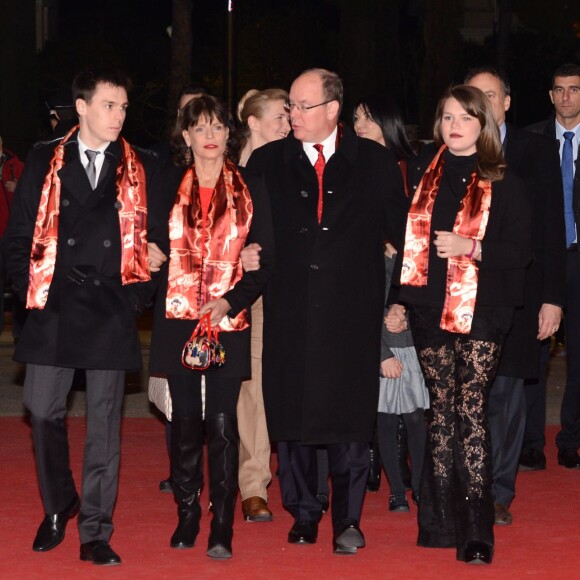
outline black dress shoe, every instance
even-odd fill
[[[544,470],[546,469],[546,458],[544,453],[540,450],[529,448],[523,448],[520,455],[518,465],[519,463],[519,470],[523,471]]]
[[[288,535],[288,542],[294,544],[313,544],[317,542],[318,528],[318,524],[316,521],[306,520],[296,520]]]
[[[320,493],[316,496],[321,505],[322,512],[324,513],[328,512],[329,506],[329,496],[323,493]]]
[[[483,542],[475,541],[469,541],[466,546],[465,555],[465,562],[469,564],[491,564],[493,555],[493,549],[490,545]]]
[[[366,546],[365,538],[356,521],[347,521],[339,528],[333,539],[333,550],[335,554],[345,555],[354,554],[356,553],[358,548],[362,548]]]
[[[173,493],[173,489],[171,477],[167,478],[167,479],[160,481],[159,485],[159,489],[161,492],[168,493]]]
[[[107,566],[117,565],[121,564],[121,559],[111,548],[108,542],[103,540],[98,540],[82,544],[81,543],[80,552],[80,559],[83,561],[89,561],[96,565]]]
[[[576,449],[570,448],[561,448],[558,452],[558,464],[570,469],[580,468],[580,458]]]
[[[39,552],[49,551],[57,546],[63,541],[68,521],[78,513],[80,506],[80,501],[79,496],[75,494],[73,498],[65,508],[60,512],[56,514],[47,514],[39,526],[33,545],[33,550]]]

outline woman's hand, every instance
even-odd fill
[[[148,248],[148,259],[149,267],[151,272],[158,272],[160,269],[163,263],[167,260],[167,256],[163,253],[155,243],[152,242],[147,244]]]
[[[439,231],[435,231],[436,237],[434,244],[437,249],[437,256],[443,258],[449,258],[471,254],[473,247],[473,240],[470,238],[466,238],[455,234],[451,232]]]
[[[260,256],[261,246],[256,243],[252,243],[242,249],[240,257],[243,269],[245,272],[260,270]]]
[[[210,301],[203,305],[200,310],[200,316],[210,311],[211,313],[211,323],[212,327],[218,325],[221,320],[225,317],[230,310],[231,306],[227,300],[223,298],[218,299]]]
[[[404,306],[399,304],[393,304],[389,309],[387,315],[384,319],[385,326],[389,332],[398,333],[407,329],[406,310]]]
[[[403,371],[403,366],[401,362],[395,357],[391,357],[381,362],[381,371],[382,375],[386,378],[393,379],[399,378]]]

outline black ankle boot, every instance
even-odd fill
[[[208,449],[209,479],[211,508],[213,513],[208,544],[207,556],[218,559],[232,558],[233,523],[238,485],[239,440],[236,416],[221,413],[206,418],[206,429]]]
[[[179,549],[192,548],[194,544],[200,529],[201,507],[199,501],[199,495],[203,482],[203,469],[202,465],[203,451],[203,440],[202,421],[201,417],[181,417],[173,416],[171,434],[171,476],[174,494],[178,507],[178,525],[170,541],[170,547]]]

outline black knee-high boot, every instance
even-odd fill
[[[213,558],[223,559],[232,557],[232,544],[234,512],[238,486],[239,440],[236,416],[222,413],[205,418],[208,450],[210,502],[213,514],[211,525],[207,554]]]
[[[201,508],[199,501],[199,496],[203,481],[203,434],[201,417],[180,417],[174,416],[172,421],[170,451],[171,469],[171,476],[174,494],[178,507],[178,524],[170,542],[171,547],[181,549],[193,547],[200,528]]]

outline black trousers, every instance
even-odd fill
[[[488,417],[491,442],[493,479],[492,484],[492,492],[494,500],[508,508],[515,495],[515,482],[525,429],[525,410],[524,379],[504,376],[497,376],[494,381],[489,395],[488,406]]]
[[[112,516],[117,493],[120,450],[120,429],[125,373],[119,370],[86,370],[86,393],[87,427],[83,467],[81,506],[78,522],[81,543],[97,540],[109,540],[113,530]],[[77,492],[70,466],[68,438],[65,420],[68,394],[72,385],[75,369],[27,364],[23,401],[31,416],[38,480],[46,514],[54,514],[64,509]]]
[[[561,431],[557,434],[556,442],[559,449],[569,448],[576,449],[580,447],[580,318],[580,252],[568,252],[567,257],[567,281],[565,327],[566,335],[567,364],[566,383],[561,409]]]
[[[337,532],[345,521],[360,522],[362,507],[369,468],[369,443],[337,443],[326,445],[332,490],[331,505],[333,528]],[[312,445],[305,445],[294,441],[278,442],[279,477],[284,507],[298,520],[319,521],[322,514],[321,505],[316,496],[318,489],[318,469],[317,452],[319,447]]]
[[[525,430],[523,443],[522,447],[539,451],[543,453],[545,445],[546,407],[546,395],[547,377],[550,348],[550,340],[545,340],[541,347],[540,354],[538,377],[537,379],[526,379],[524,389],[526,407],[525,416]]]

